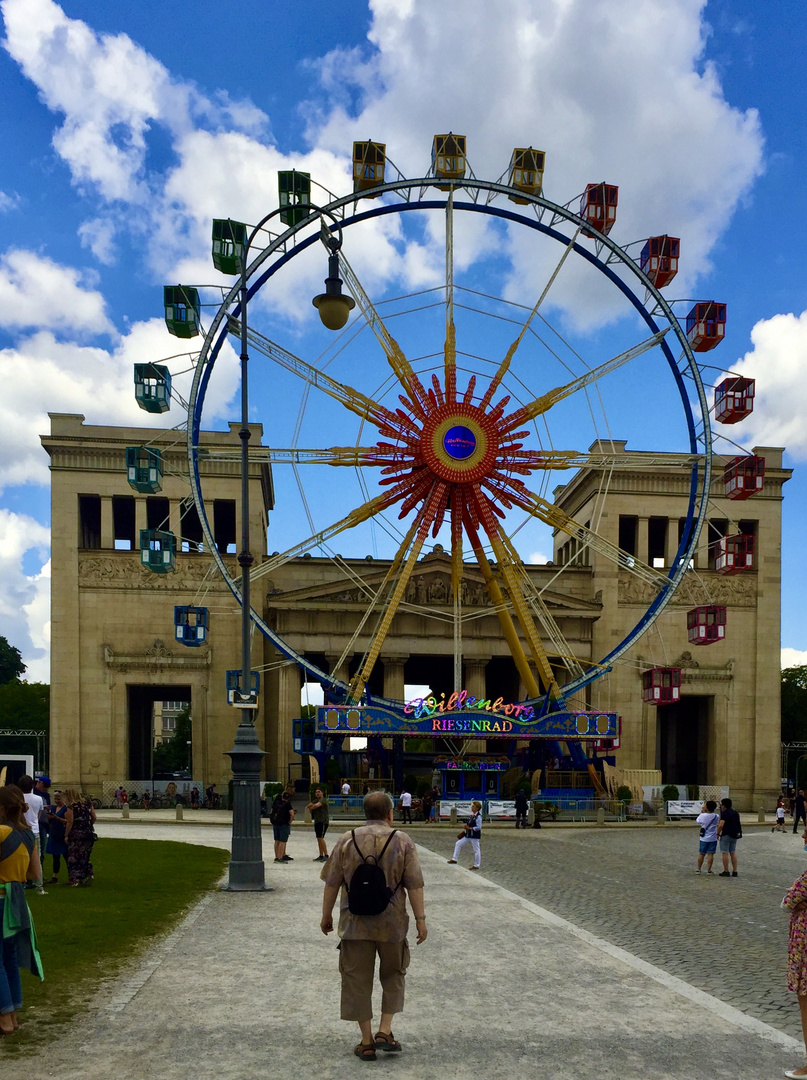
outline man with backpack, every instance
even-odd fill
[[[338,929],[341,983],[341,1019],[358,1021],[362,1039],[353,1052],[363,1061],[376,1060],[376,1051],[396,1052],[402,1049],[391,1030],[394,1015],[403,1010],[405,977],[409,962],[407,896],[415,918],[418,945],[427,939],[424,905],[423,878],[415,845],[406,833],[393,829],[394,814],[393,801],[386,792],[372,791],[364,799],[365,825],[341,835],[320,875],[325,884],[321,928],[326,935],[333,931],[333,910],[341,888]],[[372,1033],[372,993],[376,953],[380,958],[379,977],[382,988],[381,1018],[376,1033]]]

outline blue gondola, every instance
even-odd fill
[[[209,610],[205,607],[185,606],[174,606],[175,640],[189,647],[198,647],[207,642]]]
[[[161,451],[151,448],[135,446],[126,448],[127,479],[130,486],[141,493],[158,493],[162,487],[163,468]]]
[[[167,573],[175,569],[176,555],[176,539],[173,533],[169,531],[150,529],[140,530],[139,542],[142,564],[157,573]]]
[[[241,670],[226,670],[226,679],[227,701],[228,705],[235,705],[235,693],[241,689]],[[256,701],[259,690],[259,672],[251,671],[251,693],[254,694]]]
[[[134,364],[135,397],[139,407],[151,413],[162,413],[170,409],[171,387],[171,376],[166,366],[150,363],[148,364]]]

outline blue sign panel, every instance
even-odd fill
[[[619,734],[619,714],[594,711],[560,711],[537,716],[530,707],[512,706],[508,715],[500,698],[487,711],[468,709],[449,711],[436,709],[427,716],[422,709],[404,709],[404,715],[376,706],[323,706],[317,708],[316,727],[317,732],[345,735],[417,736],[438,738],[455,735],[472,738],[504,737],[518,739],[616,739]]]

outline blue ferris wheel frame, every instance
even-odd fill
[[[678,549],[664,585],[634,627],[602,660],[594,661],[582,675],[561,687],[564,700],[609,672],[612,666],[652,625],[670,602],[694,555],[708,505],[712,468],[712,439],[708,405],[698,366],[686,335],[667,301],[626,252],[606,236],[597,235],[595,243],[635,276],[647,296],[644,301],[604,260],[575,240],[570,242],[573,251],[605,275],[620,290],[654,335],[661,331],[654,314],[660,311],[682,348],[683,367],[693,380],[700,408],[702,428],[699,434],[681,370],[665,336],[658,342],[675,380],[683,407],[689,440],[689,452],[695,459],[690,472],[689,504]],[[355,192],[322,207],[272,241],[247,268],[248,302],[284,265],[320,239],[319,230],[297,242],[297,233],[330,217],[329,229],[342,231],[369,219],[410,210],[445,210],[449,198],[408,200],[378,204],[344,219],[336,217],[345,206],[388,193],[406,195],[412,190],[435,186],[434,178],[401,180],[362,192]],[[243,602],[240,590],[217,549],[206,514],[200,481],[198,444],[204,400],[216,359],[228,335],[227,319],[240,317],[239,281],[225,297],[207,333],[195,368],[188,408],[187,451],[191,489],[205,539],[220,572],[239,605]],[[453,202],[454,211],[483,213],[533,229],[568,247],[571,239],[553,226],[560,219],[577,229],[585,223],[575,213],[540,196],[531,196],[502,184],[477,180],[463,180],[453,188],[487,192],[489,196],[513,194],[552,215],[550,223],[489,202]],[[284,641],[252,607],[251,619],[273,646],[337,696],[348,694],[348,686],[320,669]],[[363,703],[400,711],[402,703],[371,694],[365,687]],[[528,701],[540,714],[550,709],[548,696]],[[264,264],[281,248],[281,255],[264,269]],[[647,310],[648,297],[654,299],[654,312]],[[698,449],[699,437],[704,449]]]

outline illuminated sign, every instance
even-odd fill
[[[497,714],[529,720],[534,716],[533,706],[510,703],[505,703],[501,697],[494,700],[486,699],[478,699],[464,690],[451,694],[447,701],[443,692],[439,700],[434,696],[414,699],[404,704],[404,714],[419,719],[423,717],[433,717],[438,714],[451,713],[465,710]]]
[[[523,739],[543,738],[562,739],[616,739],[619,734],[619,716],[613,713],[562,710],[537,717],[531,706],[510,705],[510,714],[501,698],[491,702],[475,702],[469,707],[467,694],[461,711],[447,709],[451,699],[443,703],[433,699],[435,706],[430,705],[418,716],[414,701],[406,704],[402,713],[374,705],[363,706],[333,705],[317,707],[316,732],[321,733],[356,735],[440,737],[456,735],[481,738],[496,737]],[[478,711],[480,704],[488,706],[490,711]]]

